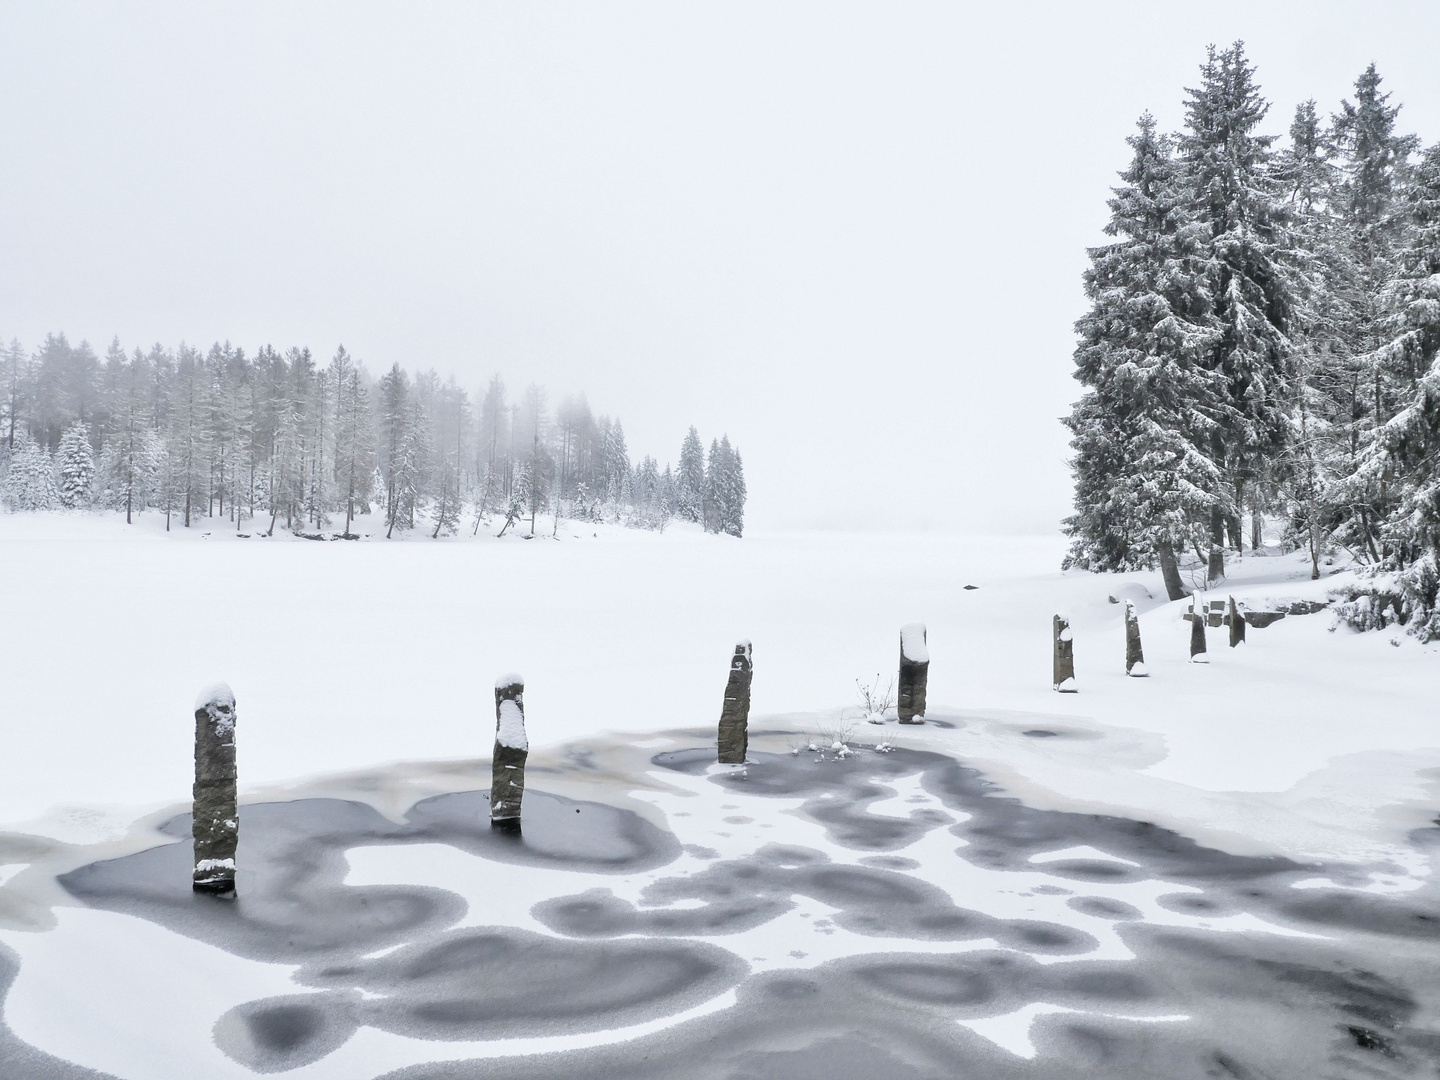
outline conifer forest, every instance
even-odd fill
[[[341,346],[324,366],[306,348],[245,350],[218,342],[205,353],[185,345],[127,352],[115,340],[102,360],[85,341],[75,346],[56,333],[30,354],[15,340],[0,356],[0,495],[11,512],[88,508],[123,513],[128,523],[145,510],[163,513],[168,527],[225,522],[236,530],[271,535],[278,527],[302,534],[334,529],[349,539],[358,517],[381,522],[368,530],[390,537],[418,528],[437,538],[499,518],[501,530],[535,528],[538,514],[658,530],[674,519],[702,524],[708,532],[742,535],[746,494],[741,454],[724,435],[706,449],[693,426],[683,440],[675,469],[647,455],[632,463],[620,419],[594,415],[583,396],[566,398],[553,410],[544,389],[531,384],[514,400],[499,376],[492,377],[476,401],[453,377],[445,381],[432,369],[412,376],[397,364],[376,380]]]
[[[1188,555],[1203,566],[1201,586],[1224,579],[1227,553],[1263,548],[1272,529],[1286,548],[1307,552],[1315,579],[1327,554],[1342,551],[1367,569],[1340,608],[1357,629],[1401,623],[1423,641],[1440,635],[1440,291],[1440,141],[1427,147],[1404,129],[1401,110],[1373,63],[1355,79],[1353,95],[1329,107],[1310,99],[1297,106],[1285,139],[1278,138],[1253,65],[1240,42],[1208,53],[1196,85],[1186,92],[1183,130],[1165,133],[1146,112],[1128,140],[1133,155],[1110,201],[1109,243],[1091,250],[1083,284],[1091,307],[1078,323],[1074,375],[1087,390],[1067,419],[1074,453],[1075,511],[1065,524],[1072,543],[1066,564],[1104,572],[1160,567],[1172,601],[1188,591],[1179,564]]]

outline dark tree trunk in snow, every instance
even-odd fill
[[[1233,596],[1228,599],[1229,643],[1232,648],[1245,641],[1246,629],[1246,622],[1239,612]]]
[[[235,746],[236,704],[232,691],[225,684],[218,684],[201,694],[196,703],[195,774],[193,793],[192,826],[194,863],[193,886],[195,891],[229,896],[235,892],[235,859],[238,840],[237,780]]]
[[[492,759],[491,820],[493,826],[519,831],[524,788],[524,770],[528,752],[528,739],[525,732],[523,701],[524,681],[519,675],[510,675],[497,680],[495,688],[496,714],[496,737]]]
[[[903,724],[923,724],[925,716],[929,658],[926,627],[920,623],[911,623],[902,627],[897,706],[898,721]]]
[[[1125,665],[1127,675],[1134,677],[1145,677],[1148,673],[1145,668],[1138,618],[1133,603],[1125,601],[1125,621],[1126,643]]]
[[[735,646],[724,696],[718,730],[718,762],[730,764],[744,764],[748,749],[748,718],[753,670],[752,648],[749,641],[742,641]]]
[[[1184,588],[1178,565],[1178,559],[1172,546],[1167,543],[1160,543],[1158,547],[1159,559],[1168,599],[1172,601],[1183,599],[1187,594]]]
[[[1053,619],[1053,685],[1055,690],[1064,693],[1073,693],[1077,691],[1074,675],[1073,652],[1073,641],[1069,623],[1065,617],[1056,614]]]
[[[1222,511],[1217,507],[1212,510],[1210,527],[1211,539],[1207,570],[1207,583],[1212,584],[1224,578],[1224,539],[1225,517]]]

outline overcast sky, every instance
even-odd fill
[[[558,395],[584,389],[594,409],[623,417],[631,451],[673,461],[686,426],[731,437],[746,455],[750,525],[1048,531],[1068,509],[1067,436],[1057,421],[1078,393],[1068,374],[1085,248],[1101,238],[1107,192],[1129,156],[1123,141],[1144,108],[1174,128],[1207,43],[1244,38],[1272,107],[1269,129],[1284,133],[1296,102],[1313,95],[1329,113],[1372,58],[1426,144],[1440,137],[1440,3],[874,3],[511,3],[340,5],[24,3],[0,5],[0,335],[33,346],[51,330],[104,347],[178,343],[304,344],[326,359],[341,342],[372,369],[433,366],[476,387],[497,370],[516,391],[534,380]]]

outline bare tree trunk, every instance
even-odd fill
[[[1207,573],[1207,583],[1212,584],[1224,578],[1224,537],[1225,515],[1218,505],[1211,510],[1210,533],[1211,544],[1208,558]]]
[[[1177,558],[1174,550],[1169,542],[1161,542],[1158,546],[1158,555],[1168,599],[1172,601],[1183,599],[1187,594],[1180,575]]]

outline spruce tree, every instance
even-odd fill
[[[675,477],[676,501],[676,513],[683,520],[698,523],[702,522],[705,479],[705,463],[703,447],[696,428],[691,426],[682,443],[678,471]]]
[[[53,510],[59,503],[59,496],[54,477],[54,462],[45,448],[29,437],[28,433],[21,432],[12,451],[3,490],[4,501],[13,512]]]
[[[59,494],[60,505],[68,509],[80,508],[89,500],[95,467],[87,426],[77,422],[65,430],[60,442],[58,463],[60,475]]]
[[[1153,118],[1146,113],[1128,142],[1135,153],[1110,201],[1111,219],[1105,230],[1118,241],[1092,250],[1084,281],[1091,310],[1077,322],[1076,377],[1088,390],[1066,421],[1073,434],[1076,514],[1065,522],[1073,541],[1066,564],[1094,570],[1129,570],[1161,564],[1172,600],[1183,594],[1176,555],[1198,539],[1197,529],[1214,505],[1219,473],[1204,451],[1216,427],[1224,386],[1202,363],[1215,339],[1200,260],[1206,236],[1185,213],[1186,191],[1172,156],[1170,140],[1157,134]]]
[[[1186,129],[1178,143],[1187,193],[1187,215],[1202,228],[1200,253],[1204,287],[1213,307],[1206,321],[1215,333],[1202,363],[1220,378],[1224,393],[1207,420],[1213,421],[1204,450],[1217,467],[1219,483],[1207,490],[1211,502],[1209,578],[1213,581],[1223,575],[1226,526],[1233,544],[1239,545],[1239,508],[1244,505],[1244,485],[1262,480],[1266,462],[1285,447],[1295,359],[1288,336],[1293,306],[1293,285],[1282,260],[1290,240],[1279,182],[1271,166],[1273,137],[1255,131],[1268,111],[1240,42],[1221,52],[1211,46],[1199,88],[1187,90]]]
[[[1355,99],[1343,101],[1333,120],[1333,140],[1340,154],[1340,177],[1334,202],[1344,249],[1346,274],[1332,301],[1340,321],[1343,350],[1331,366],[1330,381],[1337,385],[1337,417],[1348,439],[1348,453],[1337,462],[1340,489],[1350,497],[1339,506],[1342,517],[1339,539],[1377,563],[1387,557],[1383,523],[1396,507],[1381,488],[1370,487],[1367,498],[1354,498],[1366,485],[1358,480],[1380,428],[1399,411],[1421,372],[1388,366],[1383,358],[1394,353],[1380,351],[1394,326],[1384,287],[1398,273],[1397,248],[1403,243],[1407,217],[1396,196],[1416,139],[1395,132],[1399,106],[1389,104],[1390,95],[1380,92],[1381,79],[1373,63],[1355,82]]]

